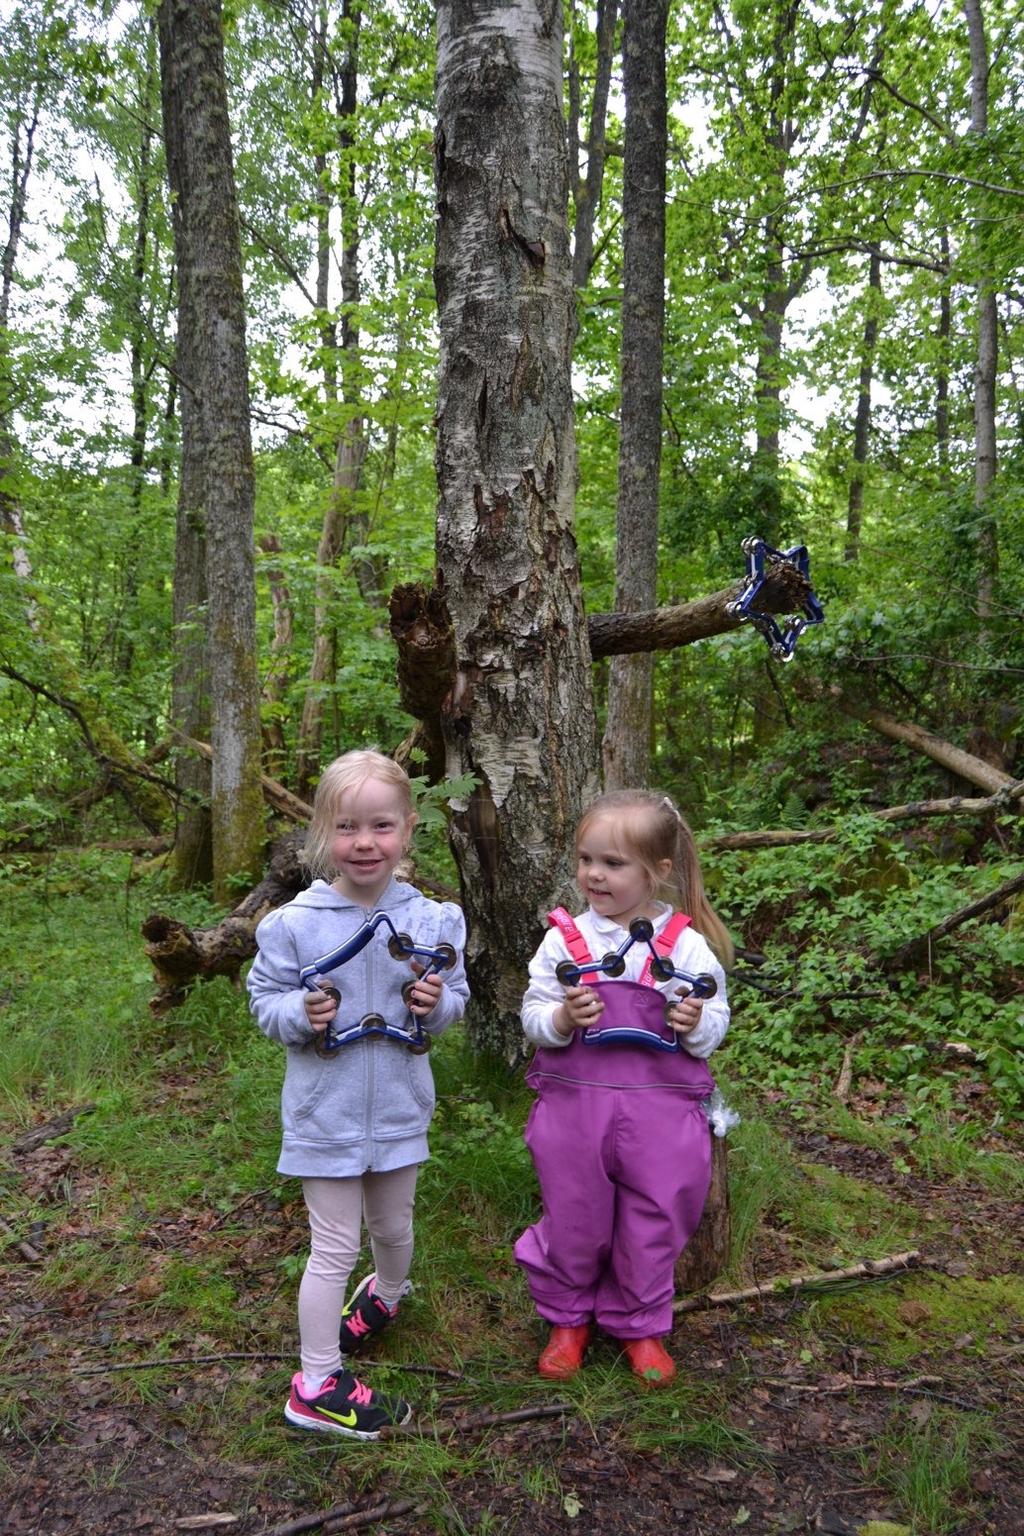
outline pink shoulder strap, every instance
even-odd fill
[[[578,965],[590,961],[592,957],[584,939],[573,918],[565,908],[559,907],[548,913],[548,923],[558,928],[572,959]]]
[[[658,955],[666,958],[670,956],[680,935],[691,922],[690,916],[680,912],[674,912],[659,934],[653,940],[654,948]],[[639,978],[639,985],[654,986],[652,971],[653,956],[649,955]]]

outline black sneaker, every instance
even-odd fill
[[[360,1350],[385,1327],[397,1315],[398,1305],[389,1307],[374,1295],[376,1274],[372,1272],[362,1280],[350,1297],[341,1314],[340,1343],[342,1354],[347,1356]],[[407,1294],[413,1289],[407,1280],[402,1294]]]
[[[385,1427],[407,1424],[413,1415],[410,1404],[401,1398],[384,1396],[373,1391],[344,1368],[326,1380],[315,1397],[306,1398],[302,1392],[302,1372],[293,1375],[290,1395],[284,1410],[286,1419],[297,1427],[321,1432],[336,1433],[366,1440],[377,1440]]]

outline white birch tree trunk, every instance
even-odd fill
[[[521,1050],[520,1008],[528,959],[542,935],[546,910],[558,899],[571,899],[574,833],[581,807],[595,789],[597,757],[589,654],[574,530],[575,451],[570,365],[574,302],[568,237],[566,145],[562,114],[561,0],[518,0],[505,4],[439,0],[438,21],[436,172],[438,223],[435,275],[440,321],[440,365],[437,422],[438,584],[453,622],[455,683],[442,711],[449,774],[475,773],[479,784],[453,815],[452,836],[470,934],[467,962],[475,1001],[471,1026],[476,1044],[514,1059]]]

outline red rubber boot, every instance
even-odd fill
[[[591,1335],[591,1326],[586,1324],[573,1327],[553,1326],[547,1344],[539,1357],[537,1369],[540,1376],[549,1380],[567,1380],[574,1376],[582,1365],[585,1351]]]
[[[659,1338],[644,1338],[633,1340],[623,1341],[623,1346],[633,1372],[649,1387],[658,1387],[666,1385],[676,1376],[676,1366]]]

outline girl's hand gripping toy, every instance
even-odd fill
[[[323,993],[333,998],[340,1006],[341,994],[338,988],[323,981],[324,975],[339,968],[355,957],[370,941],[382,922],[392,931],[386,947],[395,960],[417,957],[427,962],[420,975],[427,976],[455,965],[456,953],[451,944],[443,943],[433,948],[417,944],[408,934],[397,930],[386,912],[379,910],[370,915],[359,929],[342,945],[302,969],[299,974],[300,985],[311,991]],[[424,1031],[420,1020],[410,1013],[408,1024],[394,1025],[378,1014],[368,1014],[356,1023],[337,1029],[333,1021],[313,1042],[318,1055],[331,1056],[347,1043],[373,1035],[381,1035],[405,1044],[413,1054],[422,1054],[429,1050],[432,1040]],[[420,978],[411,975],[402,988],[403,1000],[408,1008],[411,993]]]
[[[556,978],[565,988],[578,986],[585,974],[598,973],[610,978],[621,977],[625,969],[625,955],[635,943],[646,943],[651,955],[651,974],[658,980],[679,979],[688,990],[668,999],[648,988],[637,986],[637,991],[645,994],[645,1009],[640,1010],[635,992],[626,1023],[621,1009],[612,1006],[617,989],[610,989],[604,994],[605,1012],[597,1023],[581,1030],[581,1039],[588,1044],[639,1043],[659,1050],[678,1052],[681,1048],[677,1035],[667,1022],[667,1014],[679,996],[712,997],[717,993],[717,981],[709,972],[693,975],[676,968],[669,957],[658,952],[653,939],[653,925],[647,918],[637,917],[630,923],[628,936],[618,950],[607,954],[599,961],[562,961],[556,967]],[[645,1010],[653,1014],[650,1022],[642,1021]]]

